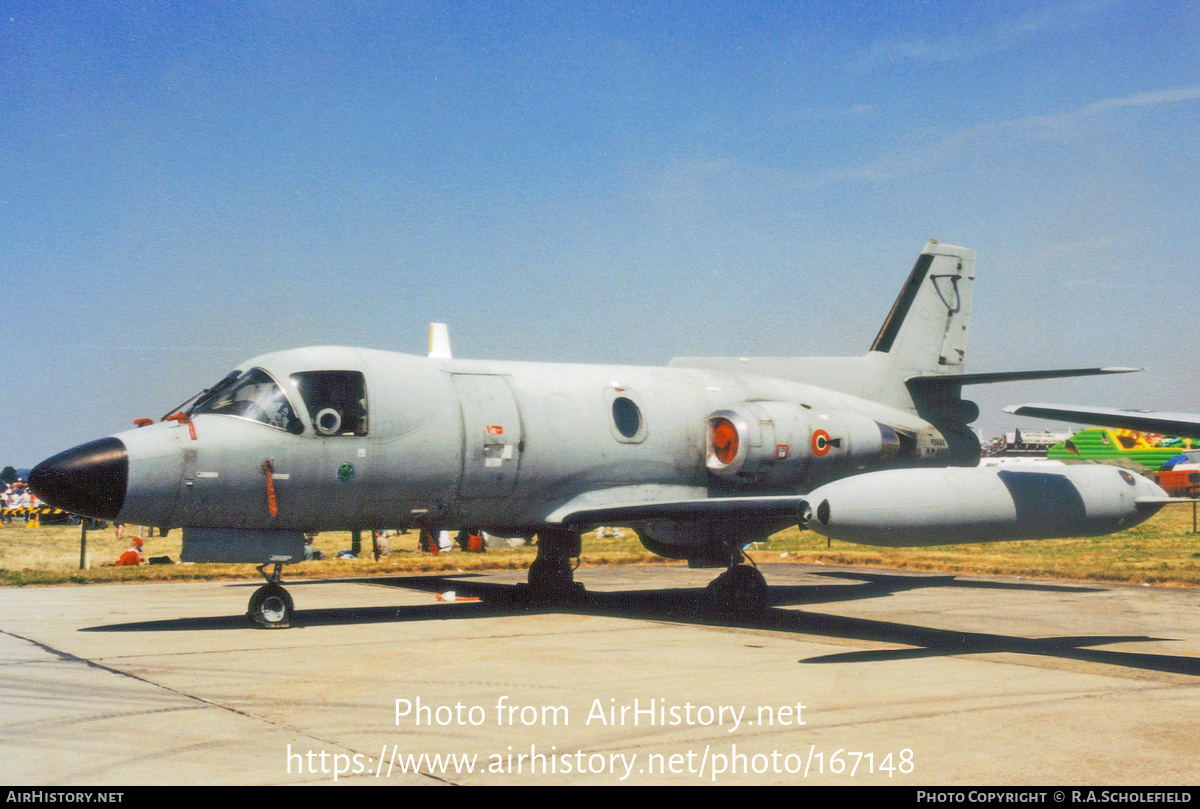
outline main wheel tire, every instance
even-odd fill
[[[743,619],[757,619],[767,608],[767,585],[763,576],[756,568],[748,565],[738,565],[731,570],[732,610],[734,616]]]
[[[290,624],[293,611],[293,602],[291,596],[281,585],[274,583],[269,583],[260,588],[251,596],[248,607],[248,616],[256,623],[265,628],[273,629],[282,628],[287,628]]]
[[[583,584],[573,581],[573,570],[569,558],[537,556],[531,564],[528,573],[528,584],[522,595],[527,602],[556,603],[581,601],[587,596]]]
[[[531,589],[555,592],[568,588],[572,582],[572,573],[569,560],[564,558],[549,558],[539,555],[531,564],[528,571],[528,581]]]
[[[766,610],[767,588],[765,580],[756,568],[746,565],[737,565],[719,576],[708,585],[703,596],[703,611],[707,616],[718,619],[735,619],[744,620],[758,618]]]
[[[728,619],[733,613],[733,599],[729,573],[723,573],[707,585],[702,597],[702,611],[705,616],[715,619]]]

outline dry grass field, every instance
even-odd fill
[[[1193,512],[1189,506],[1171,507],[1137,528],[1107,537],[959,545],[930,548],[879,548],[827,540],[810,532],[790,528],[749,549],[754,561],[875,566],[900,569],[1193,587],[1200,587],[1200,534],[1192,534]],[[174,564],[116,567],[112,564],[129,545],[128,539],[117,540],[112,526],[86,533],[90,569],[80,570],[80,526],[51,526],[28,528],[20,523],[0,526],[0,584],[19,585],[193,579],[259,578],[253,565],[215,564]],[[350,532],[319,533],[314,546],[328,558],[287,566],[285,578],[356,576],[378,574],[526,568],[536,553],[530,546],[492,550],[482,554],[455,552],[435,556],[417,551],[415,531],[392,538],[392,555],[376,561],[372,558],[370,536],[364,532],[364,558],[348,560],[335,559],[337,551],[351,548]],[[582,565],[683,563],[666,561],[645,550],[627,528],[622,539],[584,537]],[[165,537],[153,536],[146,541],[145,556],[180,558],[180,531],[172,531]]]

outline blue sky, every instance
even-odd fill
[[[927,237],[979,250],[968,371],[1128,363],[1152,370],[1119,378],[976,388],[984,433],[1037,424],[998,412],[1004,404],[1038,400],[1198,410],[1194,304],[1200,231],[1200,8],[1194,3],[1095,2],[685,3],[72,3],[0,1],[0,256],[8,371],[0,388],[0,465],[29,466],[55,452],[156,416],[255,354],[302,345],[336,343],[424,353],[429,320],[448,322],[456,356],[659,365],[678,355],[855,355],[865,351]]]

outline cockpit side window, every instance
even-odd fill
[[[290,403],[283,389],[263,369],[255,368],[244,372],[231,383],[226,382],[221,389],[214,389],[213,394],[202,398],[189,412],[189,416],[204,413],[234,416],[248,419],[296,434],[303,433],[303,425]]]
[[[368,431],[368,410],[364,375],[359,371],[312,371],[292,374],[291,379],[307,408],[315,430],[320,436],[365,436]]]

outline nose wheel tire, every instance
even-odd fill
[[[287,628],[290,624],[293,611],[293,602],[289,593],[281,585],[274,583],[269,583],[259,588],[251,597],[248,606],[248,616],[256,623],[265,628],[273,629],[278,628]]]

